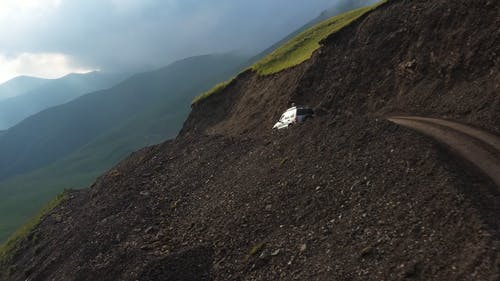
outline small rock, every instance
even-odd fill
[[[280,249],[278,249],[274,251],[271,253],[271,256],[276,256],[280,253]]]
[[[153,229],[153,227],[151,226],[147,228],[144,232],[146,233],[150,233]]]
[[[366,248],[362,249],[360,256],[362,257],[365,257],[371,254],[373,251],[374,250],[372,246],[367,246],[369,247],[364,247]]]
[[[300,252],[303,252],[307,250],[307,245],[305,244],[301,244],[299,248]]]
[[[259,254],[259,259],[264,259],[268,258],[268,255],[266,251],[262,251],[260,255]]]

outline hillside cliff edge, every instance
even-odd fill
[[[500,277],[499,230],[500,197],[498,189],[493,182],[438,143],[429,138],[385,120],[385,116],[393,114],[415,115],[451,119],[500,135],[500,9],[498,1],[438,0],[401,0],[388,2],[326,39],[310,60],[276,74],[261,76],[250,70],[242,73],[222,91],[196,103],[178,138],[137,152],[100,178],[90,189],[72,192],[21,244],[13,256],[0,264],[0,275],[12,280],[413,280],[496,280]],[[317,115],[314,120],[282,132],[271,132],[272,125],[292,102],[315,107]]]

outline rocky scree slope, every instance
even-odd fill
[[[268,280],[496,280],[500,277],[499,228],[500,197],[498,189],[492,182],[431,139],[385,121],[384,115],[395,113],[450,118],[500,135],[499,3],[495,1],[390,1],[324,41],[324,45],[307,63],[264,78],[248,71],[236,78],[225,90],[197,103],[178,138],[137,152],[98,180],[90,189],[76,192],[41,223],[23,243],[14,258],[0,264],[3,274],[9,273],[10,280]],[[291,102],[315,106],[319,115],[312,121],[283,132],[271,133],[271,126]]]

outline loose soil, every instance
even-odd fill
[[[500,136],[500,5],[498,1],[466,0],[390,1],[324,41],[324,46],[307,62],[274,75],[260,76],[250,71],[243,73],[223,91],[197,103],[178,138],[137,152],[103,176],[87,190],[76,191],[27,238],[14,260],[0,266],[0,272],[10,280],[403,280],[500,280],[499,230],[500,196],[493,182],[434,140],[385,120],[384,116],[391,114],[428,116],[455,120]],[[313,106],[318,114],[315,119],[285,131],[272,132],[271,127],[291,102]]]

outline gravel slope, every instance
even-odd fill
[[[325,46],[308,62],[275,75],[263,77],[245,71],[225,91],[196,104],[178,139],[139,151],[99,179],[90,189],[77,192],[42,223],[24,243],[23,249],[9,265],[0,265],[1,272],[11,269],[10,280],[193,280],[494,280],[500,279],[499,230],[500,196],[493,182],[433,140],[385,120],[387,114],[409,114],[447,118],[475,126],[496,135],[500,135],[499,3],[493,1],[440,0],[436,1],[391,1],[325,41]],[[315,106],[318,116],[312,121],[283,132],[272,133],[270,127],[291,102]]]

